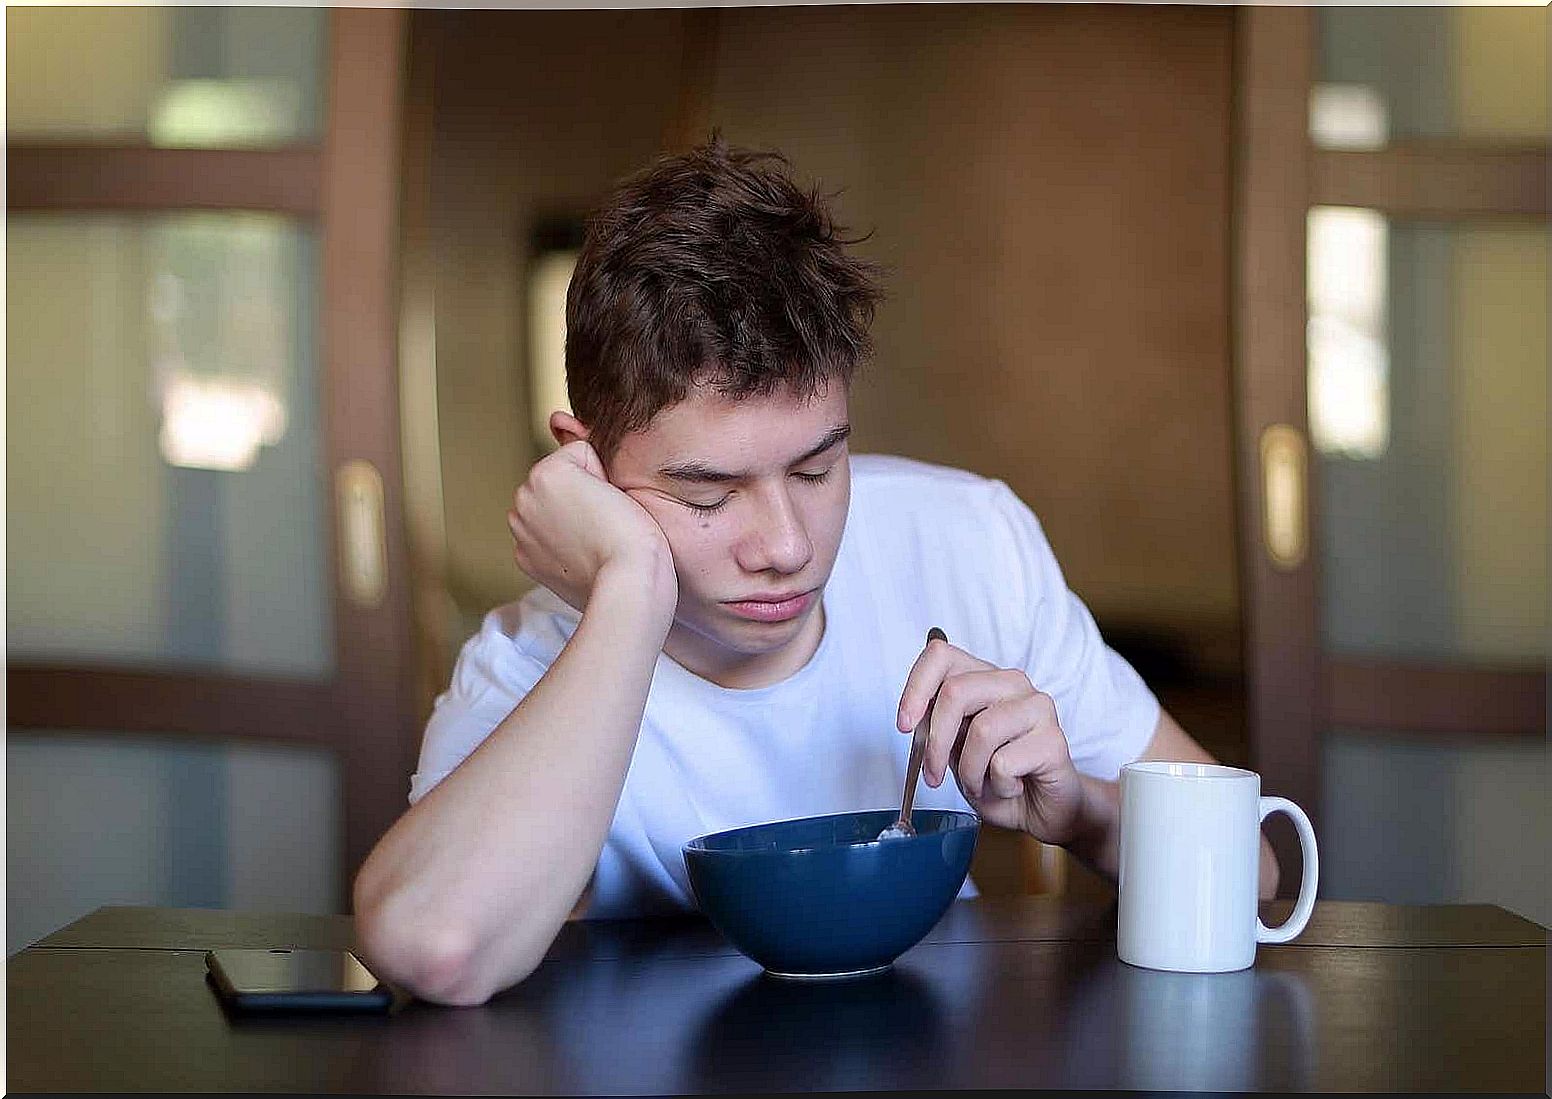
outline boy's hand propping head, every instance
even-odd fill
[[[557,411],[550,424],[562,446],[536,463],[515,493],[507,521],[514,540],[514,561],[527,575],[556,594],[580,613],[584,609],[598,576],[606,567],[641,571],[646,577],[667,578],[671,596],[677,597],[671,551],[665,535],[650,513],[627,493],[609,482],[602,462],[590,443],[573,432],[574,418]]]

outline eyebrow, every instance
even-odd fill
[[[696,483],[724,483],[738,481],[747,477],[747,473],[737,473],[718,470],[702,462],[691,461],[665,466],[659,469],[659,475],[673,480]],[[799,465],[820,455],[836,446],[847,438],[852,430],[848,422],[832,428],[812,447],[789,464],[793,466]]]

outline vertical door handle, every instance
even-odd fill
[[[386,557],[382,479],[373,465],[365,460],[354,459],[341,464],[336,473],[335,484],[337,501],[341,582],[346,597],[359,608],[374,609],[381,605],[386,587]]]
[[[1302,433],[1288,424],[1273,424],[1263,431],[1260,442],[1262,489],[1262,534],[1264,547],[1274,566],[1283,570],[1294,570],[1304,562],[1308,549],[1307,448]]]

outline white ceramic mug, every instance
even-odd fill
[[[1145,968],[1185,972],[1228,972],[1252,966],[1258,943],[1285,943],[1303,931],[1313,909],[1318,879],[1318,853],[1313,827],[1303,810],[1286,798],[1261,796],[1258,773],[1222,765],[1170,762],[1137,762],[1122,767],[1119,873],[1118,954],[1122,961]],[[1257,915],[1261,822],[1274,811],[1289,814],[1298,830],[1304,868],[1298,899],[1289,920],[1277,928],[1266,928]]]

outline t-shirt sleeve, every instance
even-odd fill
[[[512,711],[545,673],[546,665],[523,651],[501,627],[499,618],[494,611],[485,620],[480,630],[462,648],[447,690],[436,699],[422,740],[417,769],[410,782],[409,803],[415,804],[468,757]]]
[[[1088,608],[1068,586],[1036,516],[1005,484],[996,484],[996,505],[1010,529],[1021,598],[1016,601],[1030,630],[1022,666],[1035,687],[1052,697],[1077,770],[1098,778],[1116,779],[1122,766],[1140,757],[1151,741],[1160,713],[1159,702],[1132,666],[1105,643]]]

